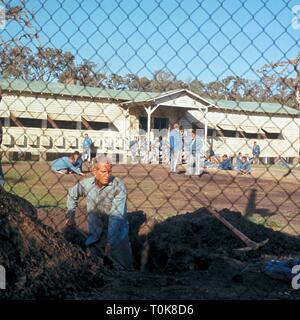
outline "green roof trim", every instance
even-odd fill
[[[158,98],[167,94],[180,91],[180,89],[173,90],[165,92],[144,92],[125,90],[118,90],[75,85],[59,83],[53,83],[38,81],[2,79],[0,82],[0,86],[3,91],[23,92],[33,94],[43,94],[67,96],[104,99],[109,99],[118,100],[122,102],[134,102],[136,103]],[[204,98],[209,102],[225,110],[259,113],[277,114],[295,116],[300,116],[300,111],[278,103],[264,103],[244,101],[218,100]]]
[[[72,96],[105,99],[111,99],[125,101],[144,101],[155,97],[162,94],[159,92],[143,92],[123,90],[119,90],[100,88],[84,86],[72,85],[60,83],[52,83],[40,81],[13,80],[3,79],[0,82],[0,86],[3,91],[11,91],[31,93],[48,94],[66,96]]]
[[[296,109],[283,105],[279,103],[271,103],[244,101],[221,100],[206,99],[210,102],[223,109],[226,109],[234,111],[251,112],[264,113],[277,114],[281,114],[296,115],[294,116],[300,115],[300,111]]]

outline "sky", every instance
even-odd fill
[[[296,56],[299,52],[300,24],[292,24],[292,19],[297,17],[292,10],[293,6],[300,5],[300,0],[188,0],[123,0],[26,0],[26,7],[36,13],[34,25],[39,29],[39,41],[42,46],[53,47],[72,52],[79,63],[83,59],[90,59],[97,63],[100,70],[105,66],[106,70],[123,75],[132,73],[151,78],[154,71],[162,69],[172,72],[179,79],[186,81],[197,79],[206,82],[220,80],[230,74],[250,79],[257,79],[256,70],[265,64]],[[1,34],[11,35],[20,32],[14,23],[8,23]],[[18,0],[8,0],[11,5]]]

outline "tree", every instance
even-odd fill
[[[5,19],[7,24],[12,23],[16,24],[20,30],[13,35],[7,38],[2,34],[0,37],[0,43],[2,48],[8,48],[12,46],[20,45],[23,39],[30,40],[37,39],[38,35],[37,34],[37,30],[32,27],[32,21],[34,21],[34,14],[25,7],[26,1],[24,0],[15,1],[13,6],[9,4],[9,1],[5,0],[0,0],[0,5],[5,11]]]
[[[131,73],[129,74],[127,74],[125,78],[126,78],[126,83],[129,90],[143,91],[148,92],[146,91],[151,91],[151,80],[150,80],[146,77],[145,76],[140,78],[139,76]]]
[[[5,10],[5,15],[6,25],[11,24],[14,26],[15,34],[9,35],[3,32],[0,36],[0,64],[2,76],[8,77],[11,76],[15,78],[23,77],[27,77],[29,68],[28,62],[29,64],[30,49],[21,44],[23,40],[32,41],[37,38],[37,31],[32,26],[32,22],[34,19],[33,13],[26,9],[24,0],[15,1],[13,6],[8,3],[8,1],[0,0],[0,5],[3,10]]]
[[[207,93],[206,85],[203,81],[197,80],[193,80],[189,82],[188,85],[189,90],[190,90],[194,92],[199,95],[204,95],[204,97]]]
[[[276,97],[281,103],[284,102],[289,104],[295,107],[295,103],[298,109],[300,109],[300,52],[295,58],[294,58],[276,62],[264,65],[258,72],[262,75],[262,80],[267,92],[272,96]]]
[[[29,65],[30,71],[28,76],[29,80],[41,80],[49,82],[59,79],[60,75],[74,64],[74,56],[69,52],[63,52],[62,50],[53,48],[47,48],[37,47],[37,54],[32,54],[30,58]]]

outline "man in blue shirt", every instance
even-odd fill
[[[137,158],[139,149],[138,138],[139,137],[134,137],[134,140],[130,141],[131,160],[133,164],[137,163]]]
[[[93,177],[85,179],[79,182],[73,187],[69,189],[67,203],[67,225],[75,225],[75,214],[78,203],[80,197],[86,197],[87,209],[88,236],[85,243],[88,251],[91,255],[95,246],[100,248],[104,246],[104,252],[105,256],[110,256],[125,268],[132,269],[132,253],[128,235],[129,227],[127,213],[127,189],[125,183],[119,178],[111,175],[112,166],[108,159],[104,156],[97,159],[92,171]]]
[[[55,160],[51,163],[51,170],[56,173],[64,174],[73,173],[84,176],[84,175],[81,171],[81,167],[76,166],[76,162],[77,162],[80,156],[79,152],[75,151],[71,156],[67,157],[67,156],[59,158]]]
[[[78,156],[75,158],[77,158],[73,164],[74,166],[75,167],[80,169],[80,171],[82,171],[82,167],[83,163],[82,157],[78,151],[76,151],[75,150],[74,155]]]
[[[222,160],[219,164],[219,169],[224,170],[233,170],[233,169],[232,165],[231,160],[227,155],[223,155]]]
[[[246,156],[242,156],[241,159],[240,166],[239,164],[238,170],[241,174],[245,175],[246,174],[250,174],[251,172],[251,166],[249,161]]]
[[[177,169],[177,164],[178,164],[181,157],[183,143],[182,145],[182,135],[179,129],[179,124],[175,123],[173,127],[173,129],[170,133],[169,141],[170,147],[170,157],[171,155],[170,172],[172,173],[176,173]]]
[[[91,150],[93,143],[92,139],[87,135],[89,134],[85,134],[85,136],[82,145],[83,150],[82,155],[83,160],[86,161],[91,162]]]
[[[189,141],[186,149],[187,153],[187,168],[186,175],[199,175],[202,173],[203,169],[203,162],[201,158],[202,154],[201,153],[202,145],[200,136],[196,136],[196,130],[192,130],[191,136],[191,140]]]
[[[257,143],[256,140],[253,145],[252,153],[253,155],[253,162],[254,164],[258,164],[259,162],[260,151],[260,147]]]
[[[243,153],[239,152],[237,157],[236,158],[236,162],[237,170],[240,171],[242,162],[242,154]]]

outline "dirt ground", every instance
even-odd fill
[[[253,222],[266,225],[283,232],[296,235],[300,233],[300,169],[294,169],[289,175],[286,169],[275,167],[254,167],[252,176],[240,176],[234,171],[223,172],[211,169],[201,177],[187,177],[184,173],[184,167],[181,168],[181,174],[170,175],[167,168],[163,166],[141,165],[130,166],[120,165],[114,165],[113,174],[124,179],[128,188],[128,208],[129,212],[142,211],[148,216],[153,216],[157,219],[163,220],[167,217],[196,210],[200,207],[210,205],[218,210],[225,208],[234,211],[238,211]],[[61,223],[64,219],[62,214],[65,210],[67,190],[81,178],[75,175],[61,176],[56,175],[51,172],[48,164],[39,162],[25,163],[16,162],[12,166],[4,163],[4,169],[7,183],[6,190],[23,197],[39,209],[40,218],[56,228],[61,228]],[[201,198],[201,203],[192,198],[186,191],[188,189]],[[78,217],[80,222],[85,222],[84,200],[80,205],[82,209],[82,218]],[[86,175],[90,176],[87,166],[85,167]]]
[[[300,172],[296,170],[285,176],[287,170],[257,168],[252,176],[237,176],[235,172],[217,172],[212,170],[200,177],[188,177],[183,174],[169,175],[167,169],[161,166],[114,166],[113,174],[125,179],[129,192],[128,202],[129,208],[130,238],[134,255],[135,271],[127,272],[101,267],[98,262],[82,262],[82,239],[76,236],[67,240],[59,231],[63,231],[66,210],[64,206],[66,190],[79,179],[72,175],[58,177],[51,173],[45,164],[35,164],[31,167],[26,164],[18,164],[13,169],[22,173],[24,179],[14,179],[5,165],[6,176],[11,187],[26,183],[31,193],[27,192],[27,198],[34,194],[39,203],[35,218],[25,218],[30,228],[23,228],[23,220],[16,224],[8,224],[10,232],[19,234],[13,254],[25,252],[21,263],[19,258],[8,265],[20,273],[14,280],[12,298],[26,297],[31,298],[40,296],[47,297],[89,299],[300,299],[300,290],[293,290],[290,283],[271,279],[261,272],[264,263],[271,259],[294,259],[300,257],[299,194]],[[255,241],[269,240],[268,244],[259,250],[247,253],[236,253],[234,249],[244,247],[243,243],[204,209],[208,203],[217,209],[233,224]],[[86,232],[85,202],[81,201],[77,218],[78,226]],[[52,277],[60,272],[62,263],[59,256],[65,256],[63,263],[65,274],[61,281],[65,290],[61,286],[55,287]],[[47,189],[47,195],[60,200],[61,208],[43,203],[43,188]],[[8,259],[3,250],[7,244],[4,238],[0,236],[0,265]],[[159,221],[145,234],[145,223],[154,217]],[[148,259],[143,272],[140,271],[141,258],[146,251]],[[198,195],[203,203],[199,203],[186,192],[187,188]],[[16,209],[13,201],[6,211],[6,219]],[[34,290],[27,291],[29,280],[32,278]],[[7,207],[8,202],[5,197],[0,201],[1,207]],[[42,252],[39,265],[31,257],[40,256],[38,252]],[[28,268],[25,280],[21,273]],[[1,226],[5,226],[8,220],[2,219]],[[40,277],[38,282],[34,277],[35,271]],[[71,259],[74,254],[77,258],[76,263]],[[52,283],[49,290],[45,283]],[[23,206],[25,212],[32,211]],[[54,256],[54,267],[50,267]],[[55,242],[54,250],[49,247]],[[36,182],[31,178],[36,175]],[[26,241],[27,237],[35,240]],[[93,277],[98,280],[93,282]]]

